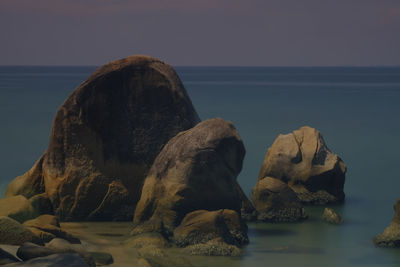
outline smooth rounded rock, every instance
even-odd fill
[[[21,245],[26,242],[32,242],[38,244],[43,244],[42,240],[32,233],[28,228],[21,224],[17,221],[3,215],[0,219],[0,244],[17,245]]]
[[[135,212],[134,221],[136,227],[133,232],[137,233],[149,231],[159,231],[166,235],[170,235],[188,213],[198,210],[208,210],[231,209],[240,214],[242,207],[242,200],[244,196],[236,180],[237,175],[241,172],[245,150],[242,140],[232,123],[217,118],[204,121],[189,130],[180,133],[168,142],[157,157],[145,181],[141,197]]]

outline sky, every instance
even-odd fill
[[[156,57],[176,66],[357,66],[400,65],[400,0],[0,0],[0,65],[101,65],[107,62],[134,54],[144,54]]]

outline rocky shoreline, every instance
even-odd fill
[[[171,257],[165,250],[176,249],[183,255],[221,256],[240,257],[249,241],[247,222],[271,223],[304,221],[308,218],[304,206],[343,203],[346,166],[339,156],[330,151],[319,131],[307,126],[278,137],[267,151],[250,199],[245,194],[237,181],[246,152],[242,139],[232,123],[219,118],[201,121],[182,83],[173,68],[160,60],[146,56],[132,56],[103,65],[77,88],[72,93],[56,113],[53,123],[49,147],[29,171],[13,180],[7,188],[6,198],[0,200],[0,244],[18,246],[16,253],[0,249],[0,264],[15,264],[9,266],[48,266],[43,262],[76,266],[95,266],[113,264],[115,254],[89,249],[82,245],[81,238],[63,229],[63,222],[80,221],[131,221],[130,230],[113,245],[125,246],[134,251],[137,266],[192,266],[186,257]],[[380,246],[399,246],[399,204],[396,203],[393,223],[373,241]],[[326,209],[321,220],[334,224],[343,223],[342,219],[333,209]]]

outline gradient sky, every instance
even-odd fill
[[[106,62],[133,54],[146,54],[157,57],[173,65],[222,65],[285,66],[400,65],[400,0],[138,0],[0,0],[0,65],[100,65]]]

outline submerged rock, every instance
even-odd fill
[[[343,189],[345,180],[346,166],[342,160],[328,149],[320,132],[313,128],[309,127],[303,127],[291,133],[284,135],[279,135],[267,152],[261,169],[258,178],[260,180],[266,177],[272,177],[281,180],[289,185],[296,193],[298,197],[302,202],[314,204],[322,204],[338,202],[343,202],[345,195]]]
[[[395,213],[391,223],[384,231],[384,232],[376,236],[374,240],[373,241],[377,246],[386,247],[400,247],[400,197],[396,202],[393,208],[394,208]]]
[[[257,218],[259,221],[272,222],[292,222],[302,220],[307,218],[307,216],[302,205],[295,192],[286,184],[280,180],[269,177],[265,177],[257,182],[256,186],[253,190],[253,201],[258,214]]]
[[[38,213],[31,204],[26,197],[25,197],[21,195],[16,195],[18,196],[13,196],[1,199],[0,200],[0,216],[7,216],[21,223],[27,220],[34,218],[38,215]]]
[[[0,244],[17,245],[21,245],[26,242],[32,242],[38,244],[43,244],[42,240],[35,235],[26,227],[15,220],[5,216],[0,216]]]
[[[332,224],[339,224],[343,223],[343,219],[341,218],[339,214],[336,213],[333,209],[329,208],[325,208],[324,211],[322,218],[325,221]]]
[[[160,248],[164,248],[168,246],[168,241],[159,233],[155,232],[152,232],[148,233],[144,233],[136,235],[124,242],[125,246],[139,248],[146,246],[152,246]]]
[[[23,195],[27,198],[46,193],[57,216],[64,220],[132,220],[134,208],[140,196],[143,182],[153,161],[166,143],[179,132],[191,128],[200,121],[183,85],[173,68],[157,59],[145,56],[132,56],[103,65],[97,70],[72,93],[57,112],[54,120],[48,149],[28,172],[14,179],[7,188],[6,196]]]
[[[133,234],[156,231],[161,232],[165,235],[170,235],[188,213],[198,210],[208,210],[231,209],[240,214],[242,207],[242,200],[244,196],[241,191],[236,179],[241,169],[245,151],[242,141],[233,124],[219,118],[208,120],[200,123],[192,129],[180,133],[168,142],[157,157],[145,181],[141,197],[136,209],[134,219],[135,227]]]

